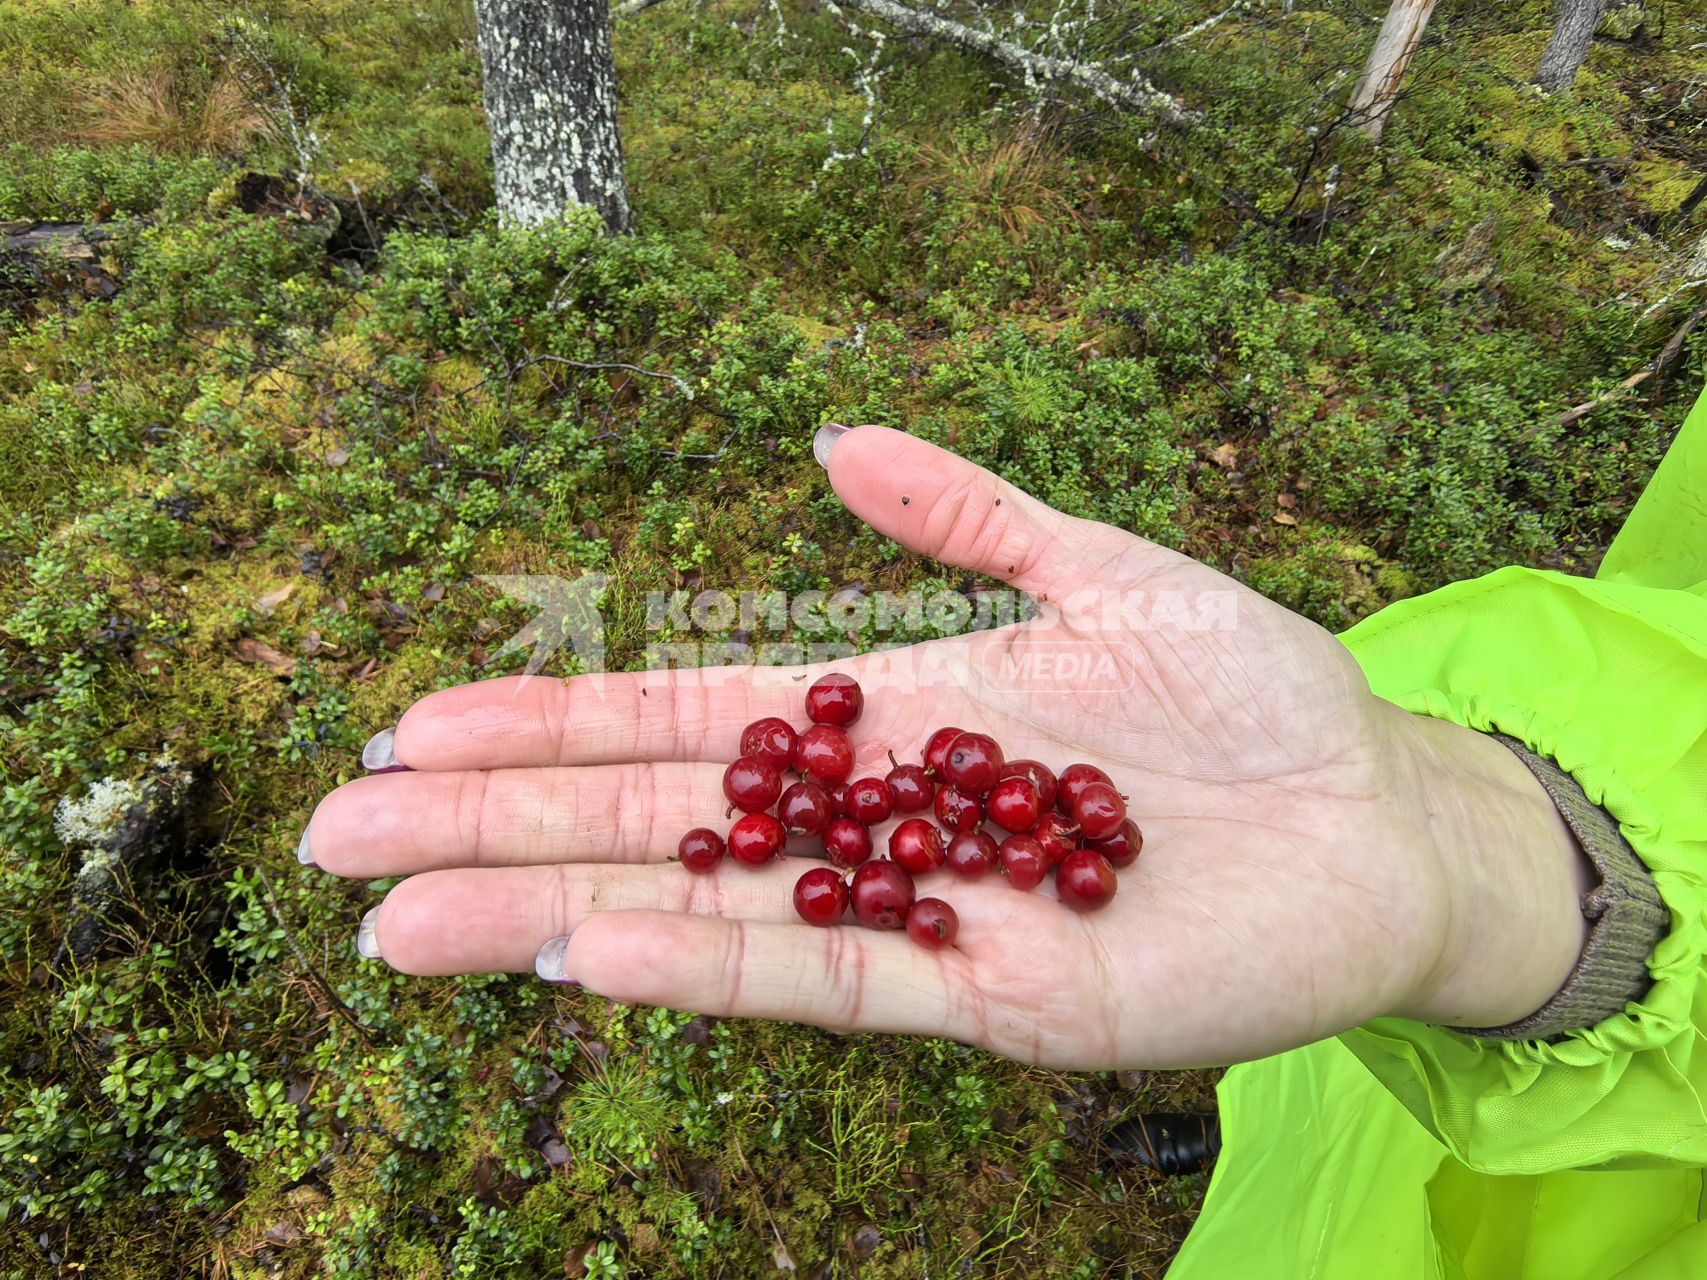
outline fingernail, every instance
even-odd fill
[[[400,764],[395,753],[395,729],[389,728],[376,734],[367,742],[362,751],[361,762],[364,769],[371,773],[406,771],[407,767]]]
[[[537,976],[544,981],[561,985],[582,985],[567,974],[565,966],[565,954],[570,939],[566,936],[549,939],[540,949],[536,955],[535,968]]]
[[[310,849],[308,832],[306,828],[300,840],[296,854],[299,863],[305,866],[318,868],[318,864],[314,860]]]
[[[368,910],[361,920],[355,942],[356,949],[361,956],[368,959],[381,959],[381,954],[377,939],[376,924],[379,907]]]
[[[813,450],[814,456],[819,465],[827,469],[831,450],[839,437],[852,429],[849,425],[837,423],[831,423],[820,426],[813,439]]]

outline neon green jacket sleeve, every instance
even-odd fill
[[[1417,713],[1516,736],[1572,773],[1589,797],[1611,813],[1649,869],[1672,914],[1672,930],[1650,958],[1653,990],[1625,1012],[1557,1043],[1481,1041],[1450,1030],[1386,1018],[1340,1038],[1396,1099],[1461,1161],[1482,1173],[1536,1174],[1568,1168],[1707,1164],[1707,621],[1707,400],[1703,394],[1594,580],[1513,568],[1393,605],[1343,636],[1377,694]]]

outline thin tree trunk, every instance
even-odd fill
[[[1540,88],[1549,93],[1569,90],[1574,82],[1601,18],[1605,5],[1604,0],[1559,0],[1555,28],[1541,59],[1535,81]]]
[[[474,0],[500,220],[508,225],[533,226],[581,205],[597,209],[610,231],[623,234],[632,228],[617,117],[616,83],[607,0]]]
[[[1357,130],[1372,139],[1379,139],[1387,117],[1397,96],[1400,83],[1414,56],[1435,5],[1435,0],[1394,0],[1386,15],[1350,105]]]

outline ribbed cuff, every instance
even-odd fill
[[[1582,912],[1593,924],[1581,958],[1559,991],[1536,1012],[1503,1028],[1459,1029],[1466,1035],[1497,1039],[1555,1039],[1623,1012],[1628,1004],[1642,1000],[1652,985],[1647,961],[1654,948],[1670,929],[1671,916],[1649,873],[1622,834],[1616,821],[1604,810],[1591,802],[1572,776],[1516,739],[1498,733],[1490,735],[1512,750],[1543,786],[1600,876],[1601,884],[1583,896]]]

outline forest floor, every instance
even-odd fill
[[[1644,367],[1702,301],[1685,259],[1707,216],[1674,217],[1707,166],[1707,14],[1667,3],[1635,39],[1596,41],[1572,98],[1547,99],[1525,86],[1547,37],[1547,5],[1443,6],[1379,149],[1340,128],[1341,107],[1374,32],[1368,5],[1260,6],[1153,56],[1149,73],[1206,113],[1201,126],[1166,130],[1073,100],[1038,101],[979,61],[913,38],[886,42],[872,120],[858,82],[872,49],[825,5],[673,0],[620,22],[616,43],[637,235],[613,242],[582,221],[528,234],[496,230],[471,15],[463,0],[256,0],[252,6],[110,0],[0,1],[0,221],[99,223],[107,299],[66,280],[0,273],[0,1113],[0,1271],[141,1276],[1159,1276],[1191,1223],[1206,1181],[1104,1167],[1097,1135],[1136,1110],[1212,1106],[1214,1073],[1072,1075],[1023,1067],[943,1041],[855,1038],[614,1005],[516,976],[422,981],[354,956],[354,924],[391,882],[334,883],[292,857],[317,798],[357,773],[360,743],[427,691],[519,666],[491,656],[529,614],[478,575],[610,573],[610,663],[642,661],[648,591],[976,586],[856,526],[830,493],[808,447],[821,422],[887,422],[949,445],[1057,505],[1186,550],[1336,631],[1398,598],[1511,563],[1590,573],[1703,382],[1707,327],[1637,391],[1562,425],[1559,416]],[[135,863],[100,944],[78,965],[55,958],[72,912],[78,834],[152,775],[186,774],[182,824]],[[1221,6],[1163,2],[1104,14],[1091,41],[1151,47]],[[680,382],[534,362],[544,354],[670,373]],[[308,175],[320,204],[287,182],[244,184],[242,174]]]

